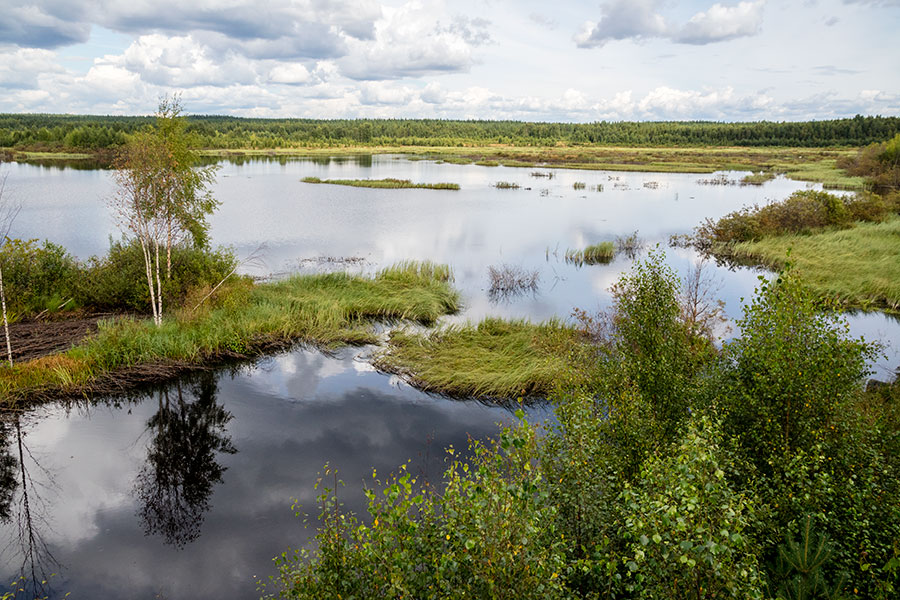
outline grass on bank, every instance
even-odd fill
[[[893,312],[900,312],[900,216],[881,223],[857,223],[853,228],[834,231],[828,231],[807,235],[785,235],[765,238],[758,241],[735,244],[732,251],[737,258],[773,268],[782,268],[789,259],[808,286],[820,295],[832,298],[848,308],[883,309]]]
[[[411,189],[460,190],[459,184],[453,183],[414,183],[410,180],[404,179],[388,178],[372,180],[368,179],[321,179],[317,177],[305,177],[301,180],[305,183],[342,185],[354,187],[373,188],[400,189]]]
[[[554,383],[566,366],[568,358],[579,342],[577,331],[556,320],[538,323],[520,320],[509,321],[488,317],[479,323],[449,326],[425,333],[398,330],[392,333],[387,348],[375,357],[375,367],[384,371],[399,374],[421,389],[459,397],[481,397],[511,399],[518,397],[545,396],[553,390]]]
[[[338,273],[298,276],[276,283],[255,285],[244,281],[238,282],[212,306],[203,305],[197,312],[183,311],[156,327],[147,320],[124,319],[103,324],[97,334],[64,354],[48,356],[0,370],[0,404],[10,405],[35,393],[50,390],[68,391],[90,385],[91,381],[116,369],[145,364],[173,362],[199,364],[230,356],[251,356],[269,348],[298,341],[330,348],[345,344],[364,344],[377,342],[372,326],[372,320],[408,320],[431,325],[442,315],[455,312],[459,309],[459,294],[451,288],[449,267],[426,262],[406,262],[384,269],[371,278]]]

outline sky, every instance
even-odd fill
[[[532,121],[593,122],[603,120],[644,120],[791,121],[873,115],[900,115],[900,0],[748,0],[732,2],[649,0],[475,0],[0,0],[0,113],[153,114],[162,95],[180,93],[186,113],[257,117],[514,119]]]

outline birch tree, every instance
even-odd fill
[[[5,244],[12,225],[21,208],[21,203],[12,201],[4,194],[7,175],[4,175],[0,180],[0,248]],[[3,284],[2,264],[0,264],[0,305],[2,305],[2,316],[6,347],[7,358],[10,368],[13,364],[5,291]]]
[[[112,201],[112,208],[121,229],[133,235],[140,244],[144,258],[145,272],[154,321],[157,325],[161,324],[163,312],[162,254],[166,260],[165,279],[172,279],[172,247],[179,243],[188,241],[198,247],[206,247],[208,243],[208,225],[205,218],[219,205],[207,187],[213,183],[217,166],[196,168],[197,156],[192,150],[181,113],[180,97],[161,99],[158,110],[156,126],[135,134],[121,151],[116,162],[115,178],[117,189]]]

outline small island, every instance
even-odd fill
[[[411,188],[422,189],[449,190],[460,190],[459,184],[453,183],[414,183],[410,180],[393,178],[375,179],[321,179],[317,177],[304,177],[301,181],[305,183],[341,185],[355,187],[374,188],[397,189],[407,189]]]

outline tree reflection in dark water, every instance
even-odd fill
[[[17,533],[5,548],[0,549],[0,556],[10,554],[20,560],[19,579],[14,586],[28,597],[36,598],[49,596],[51,574],[60,565],[51,552],[44,536],[44,530],[49,528],[45,502],[39,495],[40,489],[32,478],[29,463],[42,472],[52,486],[52,475],[40,466],[25,444],[20,415],[15,414],[0,422],[0,522],[13,522]]]
[[[237,452],[225,428],[233,416],[216,402],[217,386],[215,374],[207,371],[192,381],[177,384],[171,388],[158,392],[159,410],[147,423],[147,430],[153,435],[148,448],[147,462],[137,476],[134,489],[139,504],[138,513],[146,535],[160,535],[166,544],[181,548],[199,537],[203,521],[210,506],[210,497],[215,485],[221,482],[225,469],[216,461],[217,453],[233,454]]]

